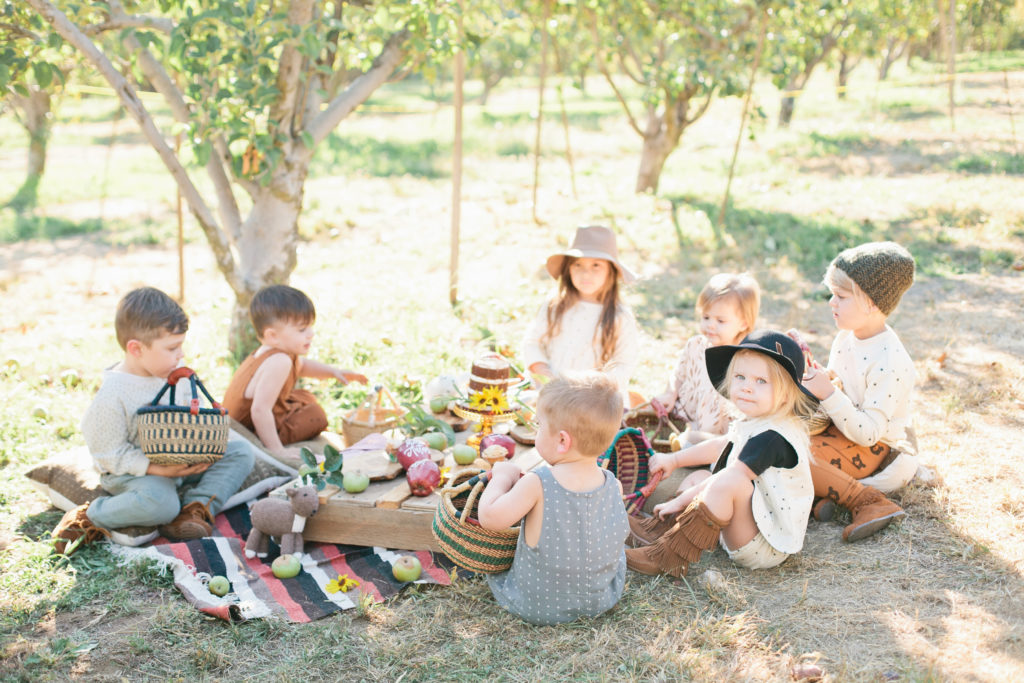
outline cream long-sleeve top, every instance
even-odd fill
[[[842,380],[843,388],[822,401],[821,405],[842,433],[853,442],[868,447],[880,441],[888,445],[904,447],[908,426],[911,420],[913,391],[916,374],[912,359],[893,330],[886,325],[885,331],[866,339],[858,339],[851,331],[843,330],[838,333],[831,349],[828,366]]]
[[[166,382],[162,377],[144,377],[111,369],[104,371],[102,384],[83,417],[81,428],[96,467],[100,472],[118,475],[126,474],[144,476],[150,462],[139,446],[137,409],[151,402]],[[191,395],[186,381],[176,387],[175,404],[187,405]],[[168,404],[169,390],[162,398],[160,404]]]
[[[628,386],[637,363],[639,351],[639,335],[636,322],[631,310],[627,306],[620,304],[616,317],[618,332],[616,347],[607,363],[601,363],[602,350],[600,341],[599,326],[602,309],[601,304],[579,301],[567,310],[563,316],[559,333],[542,344],[541,339],[547,328],[547,313],[550,301],[540,307],[523,340],[522,353],[527,369],[535,363],[544,362],[548,364],[552,372],[597,370],[606,373],[615,380],[624,396],[628,396]]]

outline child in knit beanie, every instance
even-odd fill
[[[833,423],[824,432],[811,438],[812,470],[816,497],[823,499],[814,507],[817,519],[830,519],[836,503],[850,509],[854,521],[843,531],[843,540],[852,541],[869,536],[905,514],[901,508],[881,495],[906,485],[917,472],[917,455],[912,432],[912,398],[915,375],[914,363],[887,320],[913,282],[915,266],[913,257],[904,247],[892,242],[872,242],[842,251],[831,263],[823,279],[833,294],[829,302],[838,332],[830,351],[827,369],[814,362],[803,382],[805,387],[815,395]],[[838,378],[841,390],[831,380]]]

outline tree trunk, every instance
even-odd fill
[[[635,192],[640,193],[649,192],[653,194],[657,192],[661,174],[664,166],[675,146],[661,129],[652,134],[646,134],[643,139],[643,145]]]
[[[780,105],[779,120],[779,127],[788,127],[791,122],[795,106],[795,96],[784,96],[781,101]]]
[[[849,75],[858,64],[860,60],[851,58],[846,52],[840,52],[839,69],[837,76],[838,89],[837,92],[837,97],[841,100],[846,98],[846,89]]]
[[[238,265],[243,279],[243,290],[237,293],[229,334],[229,349],[236,359],[240,360],[257,347],[256,335],[249,320],[248,309],[252,297],[264,286],[287,283],[296,265],[297,227],[298,217],[301,211],[304,186],[308,165],[301,162],[291,163],[286,159],[275,173],[273,181],[255,195],[252,209],[242,226],[238,249]]]
[[[880,63],[878,77],[881,82],[887,79],[892,64],[904,54],[910,43],[909,39],[898,44],[894,38],[888,38]]]
[[[49,92],[33,88],[28,97],[18,96],[13,101],[21,114],[20,119],[29,136],[28,161],[27,173],[24,182],[7,205],[19,212],[36,206],[38,197],[38,187],[45,169],[47,144],[50,133],[51,117],[51,98]]]

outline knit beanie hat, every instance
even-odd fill
[[[879,309],[887,316],[895,309],[902,296],[914,281],[915,263],[913,257],[905,248],[893,242],[873,242],[860,245],[843,251],[833,260],[833,265],[847,274],[864,292]]]

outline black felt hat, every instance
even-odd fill
[[[712,384],[717,388],[722,384],[731,361],[737,351],[748,349],[768,356],[780,364],[802,392],[817,401],[816,397],[802,385],[801,380],[805,370],[804,356],[798,344],[785,334],[769,330],[761,330],[750,333],[737,345],[726,345],[708,348],[705,352],[706,367]]]

